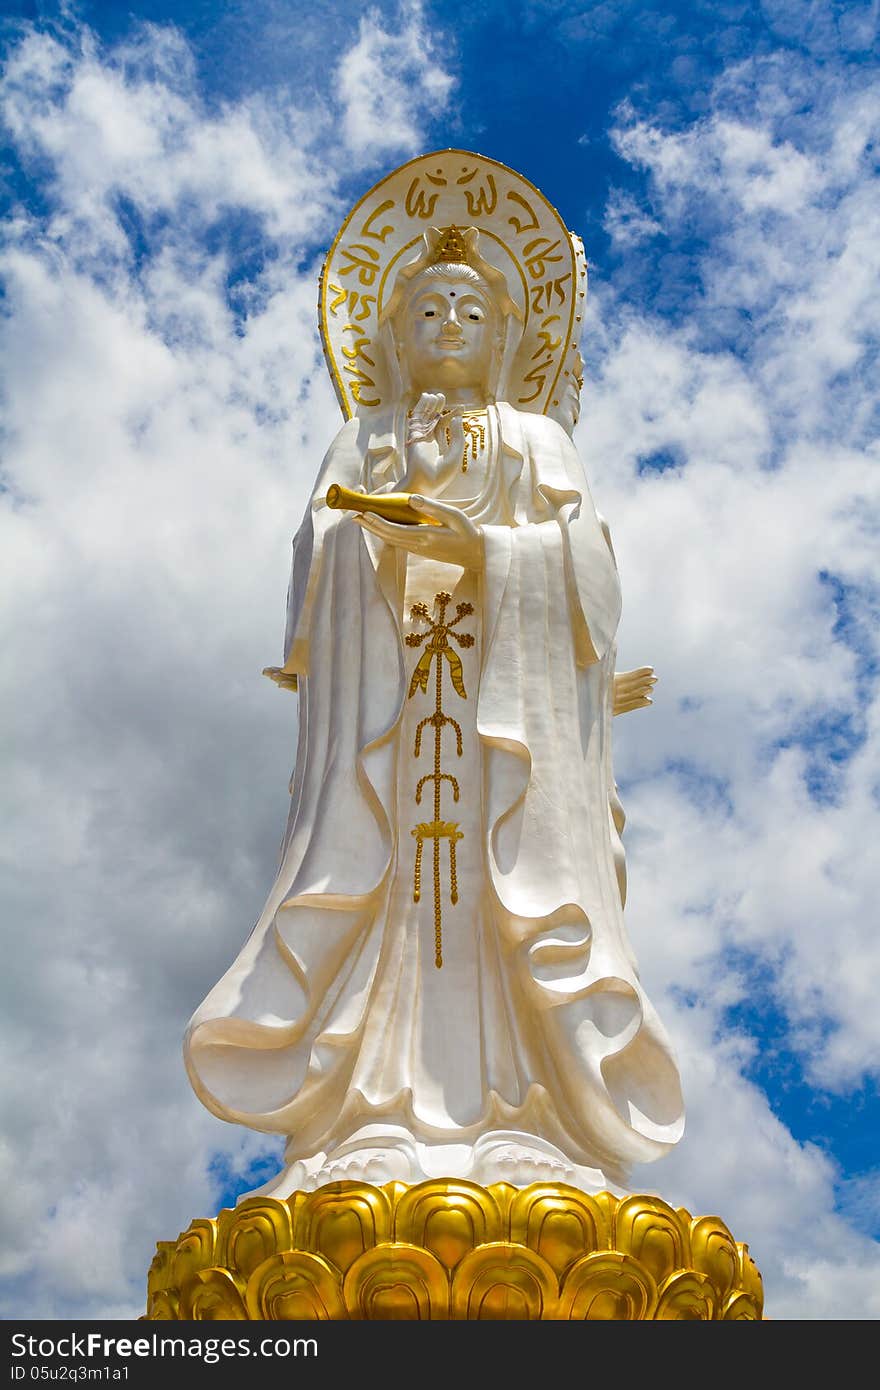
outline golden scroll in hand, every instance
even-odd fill
[[[371,513],[390,521],[408,525],[435,525],[440,524],[432,518],[413,509],[410,504],[411,493],[392,493],[369,495],[355,491],[334,483],[328,489],[326,495],[326,506],[335,509],[345,509],[363,513]]]

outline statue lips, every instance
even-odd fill
[[[463,335],[460,333],[454,335],[444,332],[437,336],[434,345],[439,354],[445,354],[451,352],[459,352],[469,346],[466,342]]]

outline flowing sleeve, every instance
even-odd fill
[[[596,511],[578,452],[564,429],[551,419],[538,415],[529,415],[505,405],[502,410],[502,432],[507,446],[522,454],[523,464],[516,514],[519,525],[549,521],[558,526],[563,542],[565,575],[575,655],[578,665],[587,666],[603,660],[613,644],[621,612],[620,587],[616,564],[607,533]]]
[[[329,527],[339,520],[339,516],[326,506],[325,499],[328,486],[335,481],[351,488],[357,487],[361,480],[362,456],[358,449],[358,420],[352,419],[343,426],[324,458],[308,508],[293,541],[292,566],[287,598],[283,675],[289,677],[309,674],[309,636],[312,611],[321,573],[324,544]]]

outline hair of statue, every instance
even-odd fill
[[[480,275],[478,271],[466,263],[456,262],[439,261],[425,267],[413,283],[418,284],[419,279],[430,277],[462,281],[468,281],[489,292],[489,287],[484,277]]]

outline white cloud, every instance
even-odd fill
[[[254,97],[209,114],[198,94],[189,47],[173,30],[146,26],[137,41],[104,53],[86,30],[76,50],[43,33],[30,32],[12,53],[6,69],[2,117],[23,156],[50,162],[58,208],[48,224],[48,236],[62,240],[68,253],[77,248],[93,256],[124,255],[128,247],[123,226],[115,215],[114,200],[126,198],[145,219],[174,216],[208,226],[221,212],[243,208],[263,221],[269,236],[307,238],[323,225],[332,191],[325,169],[309,148],[323,131],[317,112],[309,119],[295,109]]]
[[[763,389],[773,396],[771,415],[788,440],[821,436],[863,445],[876,404],[869,377],[855,373],[880,323],[880,247],[870,231],[880,212],[880,195],[873,173],[873,150],[880,124],[880,97],[859,69],[826,72],[822,85],[809,90],[804,64],[791,57],[731,68],[720,81],[715,106],[709,115],[682,131],[667,132],[624,106],[614,137],[619,153],[650,176],[651,214],[676,241],[697,240],[701,297],[694,305],[694,321],[728,313],[745,315],[755,336],[753,368]]]
[[[424,20],[420,2],[407,0],[401,4],[399,22],[392,30],[385,26],[381,13],[373,7],[361,18],[357,43],[344,55],[336,71],[336,93],[343,110],[342,129],[347,147],[358,156],[376,161],[399,149],[415,154],[419,151],[422,124],[426,116],[437,117],[444,109],[454,81],[436,57],[436,41]]]
[[[660,224],[628,193],[616,189],[611,191],[607,204],[603,224],[604,229],[617,245],[624,248],[655,236],[660,230]]]
[[[615,143],[619,153],[631,163],[649,169],[668,213],[683,214],[698,185],[705,180],[707,194],[714,199],[729,194],[747,214],[767,210],[788,214],[798,213],[820,185],[820,176],[812,160],[800,152],[789,140],[775,140],[768,129],[718,113],[677,135],[666,133],[644,119],[618,128]]]

